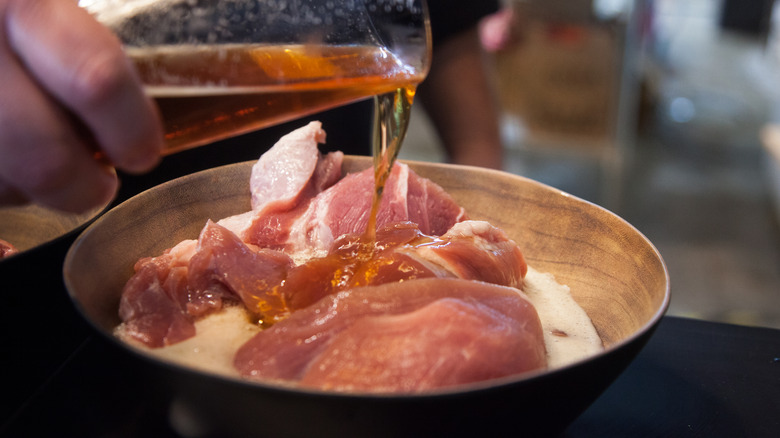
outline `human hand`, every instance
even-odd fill
[[[72,0],[0,0],[0,206],[32,202],[63,210],[80,212],[105,203],[113,197],[118,187],[116,172],[106,161],[124,171],[137,173],[148,170],[158,162],[163,143],[161,123],[155,106],[144,93],[139,79],[116,37]]]

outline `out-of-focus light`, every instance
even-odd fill
[[[683,97],[675,97],[669,105],[669,117],[674,121],[680,123],[686,123],[692,120],[696,114],[696,110],[694,104],[690,99]]]
[[[592,8],[596,17],[602,20],[610,20],[627,15],[631,10],[634,2],[627,0],[594,0]]]

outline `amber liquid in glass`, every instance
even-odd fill
[[[166,154],[269,126],[372,96],[385,94],[421,81],[425,73],[406,65],[384,48],[372,46],[252,45],[229,46],[186,46],[152,51],[128,49],[128,54],[135,64],[147,91],[155,100],[161,113],[165,130]]]

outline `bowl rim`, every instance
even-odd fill
[[[111,196],[113,197],[103,204],[96,206],[81,213],[73,213],[58,210],[35,204],[29,204],[14,206],[6,206],[0,207],[0,212],[19,209],[33,209],[48,213],[65,217],[73,218],[77,223],[61,234],[40,241],[29,247],[19,250],[15,253],[5,257],[0,258],[0,267],[4,263],[10,260],[19,259],[65,240],[81,234],[87,228],[104,214],[112,209],[115,200],[115,196]],[[1,235],[0,238],[9,241]]]

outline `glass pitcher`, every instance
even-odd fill
[[[197,146],[283,122],[365,98],[415,86],[426,77],[431,59],[430,27],[425,0],[80,0],[79,5],[85,8],[119,37],[140,75],[148,94],[154,98],[161,112],[165,129],[166,153]]]

